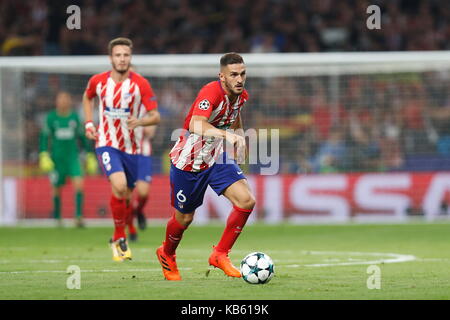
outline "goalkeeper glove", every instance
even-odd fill
[[[51,158],[49,154],[49,153],[44,151],[39,154],[39,165],[41,170],[46,173],[54,170],[54,163]]]
[[[93,174],[97,173],[98,164],[97,161],[95,154],[91,152],[88,152],[86,156],[86,169],[87,173],[92,175]]]

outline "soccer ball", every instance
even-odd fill
[[[263,284],[267,283],[271,280],[274,275],[274,265],[272,259],[267,255],[261,252],[252,252],[245,257],[242,261],[240,265],[240,270],[242,277],[247,283],[254,284]]]

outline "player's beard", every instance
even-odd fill
[[[121,74],[122,74],[126,73],[129,69],[130,68],[130,64],[126,65],[126,67],[122,69],[121,69],[114,64],[113,63],[113,67],[115,71]]]
[[[242,94],[244,87],[244,85],[242,85],[242,90],[241,92],[237,92],[235,87],[230,84],[226,82],[225,81],[225,85],[229,91],[230,92],[234,95],[237,96],[241,94]]]

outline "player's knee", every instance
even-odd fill
[[[195,213],[182,213],[178,211],[175,213],[175,217],[178,222],[182,225],[186,227],[190,225],[193,220],[194,214]]]
[[[138,195],[140,198],[144,198],[148,197],[149,192],[148,188],[141,188],[137,190]]]
[[[124,198],[128,196],[127,195],[128,189],[126,184],[113,184],[112,186],[113,192],[116,196],[120,198]]]
[[[188,226],[192,223],[193,219],[193,215],[189,214],[183,214],[181,218],[182,219],[182,223],[184,226]]]
[[[254,207],[256,203],[256,201],[253,195],[251,194],[246,194],[248,195],[243,195],[240,197],[235,205],[239,207],[240,208],[248,210],[253,210]]]

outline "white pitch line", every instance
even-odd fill
[[[106,273],[113,272],[148,272],[161,271],[161,268],[155,268],[153,269],[113,269],[91,270],[85,270],[81,269],[81,273],[85,273],[102,272]],[[1,271],[0,274],[15,274],[36,273],[59,273],[70,274],[65,271],[61,270],[25,270],[23,271]],[[192,268],[177,268],[180,270],[192,270]]]
[[[362,255],[371,256],[382,256],[380,257],[387,256],[391,258],[386,259],[382,259],[366,261],[341,262],[331,263],[325,263],[313,264],[303,265],[306,267],[315,267],[338,266],[361,265],[367,265],[387,263],[397,263],[413,261],[418,259],[413,255],[409,255],[393,253],[375,253],[353,252],[347,252],[348,255],[357,255],[364,256]],[[339,252],[329,252],[326,254],[336,254]],[[323,255],[323,252],[318,253]],[[344,251],[340,253],[345,254]]]
[[[450,261],[450,259],[446,258],[421,258],[423,259],[419,259],[416,261],[423,262],[446,262]]]

